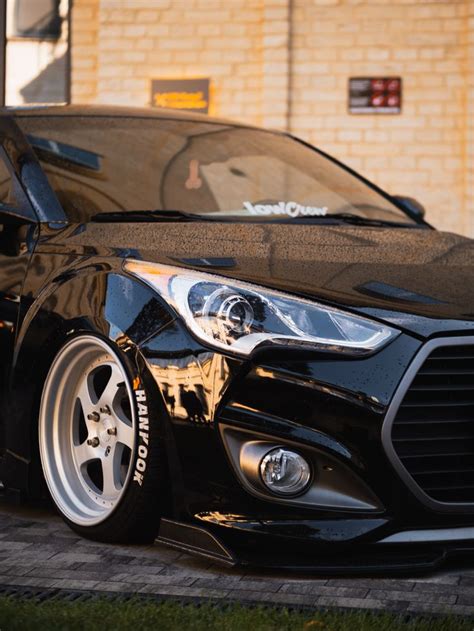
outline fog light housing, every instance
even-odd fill
[[[266,488],[275,494],[289,496],[299,494],[308,486],[311,478],[311,468],[307,461],[299,454],[290,450],[278,447],[268,452],[262,459],[260,463],[260,472],[261,478]]]

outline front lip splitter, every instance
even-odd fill
[[[411,541],[408,536],[405,542],[395,543],[397,535],[392,535],[375,543],[343,544],[333,544],[328,553],[328,547],[292,538],[260,536],[261,541],[255,542],[256,537],[240,532],[237,537],[232,532],[231,543],[223,533],[216,534],[204,526],[162,518],[156,542],[176,549],[203,557],[228,567],[245,566],[269,569],[275,571],[287,571],[325,575],[418,575],[432,572],[448,562],[457,558],[474,557],[474,543],[463,542],[460,538],[456,541]],[[463,531],[474,529],[461,528],[452,530]],[[401,535],[416,531],[405,531],[397,534]],[[418,531],[427,533],[432,531]]]

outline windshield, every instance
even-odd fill
[[[157,118],[48,116],[18,117],[18,123],[27,135],[41,162],[51,184],[71,221],[85,221],[100,213],[124,213],[128,211],[178,211],[217,219],[237,217],[241,221],[269,221],[281,218],[293,220],[303,217],[321,217],[339,214],[352,214],[362,218],[406,224],[416,223],[387,199],[360,179],[313,149],[282,134],[222,124]]]

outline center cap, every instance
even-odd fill
[[[98,436],[102,444],[111,442],[114,437],[113,433],[109,433],[109,429],[110,430],[114,428],[113,422],[108,418],[104,418],[106,419],[101,420],[99,424],[98,432]]]

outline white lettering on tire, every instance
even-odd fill
[[[149,437],[149,429],[148,406],[145,391],[141,389],[139,390],[135,390],[135,394],[139,418],[139,437],[140,443],[138,447],[138,457],[135,466],[133,481],[142,486],[144,477],[143,475],[146,470],[148,453]]]

